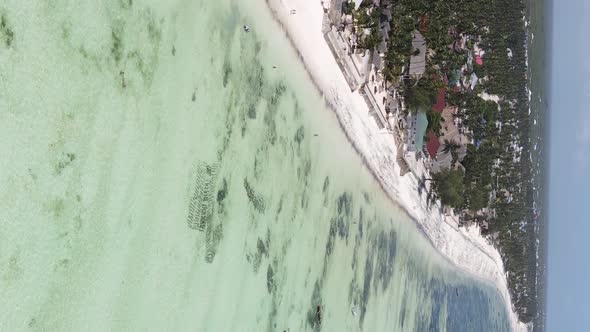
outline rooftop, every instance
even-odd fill
[[[413,49],[419,50],[417,55],[412,55],[410,58],[410,63],[409,74],[418,76],[423,74],[425,70],[426,61],[426,43],[423,36],[419,31],[415,31],[413,35],[412,45]]]
[[[436,98],[436,103],[432,105],[432,109],[438,113],[442,113],[444,109],[446,104],[445,93],[446,92],[445,88],[439,88],[438,91],[437,100]]]
[[[430,130],[427,137],[428,139],[426,146],[428,153],[432,159],[436,159],[437,153],[441,145],[438,138],[435,134],[434,131]]]

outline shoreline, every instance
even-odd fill
[[[390,201],[406,213],[420,232],[441,256],[461,270],[480,280],[491,284],[505,301],[512,329],[516,331],[527,331],[526,325],[518,320],[508,289],[506,276],[500,253],[481,236],[477,228],[464,229],[456,229],[446,222],[439,205],[428,206],[417,188],[418,180],[412,172],[403,177],[399,175],[399,167],[396,163],[397,150],[391,133],[384,135],[368,112],[368,106],[359,94],[351,91],[333,55],[324,39],[322,28],[323,11],[320,0],[314,2],[303,0],[264,0],[275,21],[279,25],[303,64],[312,83],[323,98],[326,104],[335,114],[341,129],[366,168],[370,172]],[[291,16],[290,9],[295,9],[298,13]],[[425,174],[425,168],[419,168],[420,174]]]

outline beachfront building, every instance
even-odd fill
[[[333,6],[328,11],[324,16],[323,25],[324,38],[333,54],[344,76],[352,91],[356,91],[366,82],[366,70],[370,60],[369,51],[360,54],[355,52],[356,36],[352,32],[352,16],[343,14],[340,10],[335,10]],[[331,17],[338,17],[337,21],[331,21]],[[334,14],[335,11],[339,15]]]
[[[475,72],[471,74],[470,78],[470,82],[469,84],[470,88],[472,91],[476,89],[475,88],[477,84],[479,79]]]
[[[329,21],[334,25],[338,27],[343,23],[342,21],[343,17],[346,13],[343,12],[344,6],[349,6],[347,5],[352,4],[355,10],[358,9],[363,0],[327,0],[323,2],[325,11],[328,15]]]
[[[339,0],[331,0],[329,7],[325,11],[323,27],[324,37],[344,75],[344,76],[352,91],[359,91],[369,107],[369,113],[375,120],[379,128],[391,129],[389,114],[398,110],[397,103],[383,75],[384,64],[384,58],[387,51],[387,42],[391,28],[387,16],[380,17],[379,26],[379,33],[381,40],[372,50],[362,50],[357,47],[357,40],[362,39],[364,35],[371,33],[369,29],[355,29],[352,15],[343,12],[343,5],[350,2]],[[373,1],[376,6],[381,5],[380,0]]]
[[[427,49],[426,42],[422,34],[418,31],[414,31],[412,37],[412,44],[413,52],[410,58],[409,76],[418,77],[424,74],[426,67],[426,55]]]
[[[441,113],[443,120],[441,125],[440,136],[437,137],[433,132],[429,132],[427,145],[426,148],[427,152],[430,157],[430,168],[431,172],[436,173],[454,167],[460,167],[459,162],[454,166],[453,154],[452,152],[456,153],[457,162],[461,161],[466,156],[466,147],[470,142],[469,138],[465,135],[459,119],[456,115],[457,111],[457,107],[445,107]]]
[[[375,119],[380,128],[389,128],[387,104],[388,100],[391,100],[390,92],[386,87],[386,82],[382,72],[384,68],[384,61],[382,56],[376,51],[373,52],[372,60],[370,65],[371,69],[368,74],[366,82],[361,90],[361,93],[367,103],[370,107],[370,113]]]
[[[380,13],[379,20],[379,32],[381,40],[377,47],[377,51],[381,57],[385,57],[387,51],[387,44],[390,39],[391,27],[392,15],[391,13],[392,9],[392,5],[389,0],[374,0],[374,4],[377,6],[381,6],[382,9]]]

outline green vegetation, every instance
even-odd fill
[[[431,130],[438,136],[440,135],[441,125],[441,123],[445,121],[444,120],[441,114],[430,109],[428,112],[426,112],[428,122],[427,129],[427,133],[430,129]]]
[[[437,94],[436,88],[430,84],[430,80],[425,79],[423,80],[419,80],[418,82],[407,87],[402,90],[402,94],[407,108],[413,112],[420,110],[425,111],[429,110],[435,102]]]
[[[448,89],[448,104],[458,107],[457,115],[468,137],[473,139],[473,144],[467,145],[467,152],[459,167],[434,175],[432,181],[434,192],[444,204],[464,213],[462,218],[477,220],[478,210],[495,211],[484,218],[489,222],[489,232],[497,235],[497,241],[509,276],[508,281],[519,318],[525,322],[532,321],[537,311],[535,298],[536,290],[535,280],[536,270],[533,244],[532,217],[533,177],[528,154],[531,148],[529,141],[528,94],[526,87],[525,28],[522,20],[525,10],[525,0],[432,0],[426,1],[404,0],[392,0],[389,7],[372,8],[368,12],[379,12],[389,8],[392,18],[384,71],[385,78],[393,84],[398,84],[406,106],[412,112],[422,110],[428,113],[429,128],[436,132],[440,129],[440,118],[430,111],[436,97],[438,76],[456,81],[458,70],[464,78],[474,73],[480,78],[475,91],[465,88],[455,92],[454,87]],[[421,31],[428,45],[426,72],[419,80],[401,78],[407,73],[412,52],[412,31]],[[484,50],[483,65],[466,65],[476,43]],[[453,155],[453,161],[458,162],[456,142],[445,142],[444,151]],[[483,92],[501,97],[498,102],[483,100],[479,95]],[[511,50],[512,57],[508,56],[507,48]],[[465,48],[460,47],[465,40]]]
[[[432,66],[427,66],[425,73],[425,75],[418,78],[411,77],[407,77],[402,81],[399,89],[401,94],[404,98],[406,108],[413,112],[420,110],[426,112],[431,109],[433,104],[436,102],[436,98],[438,94],[438,89],[444,87],[444,83],[439,79],[433,79],[430,77],[438,77],[436,72]]]
[[[403,67],[408,68],[410,56],[413,50],[412,47],[412,33],[415,29],[416,21],[412,16],[407,15],[403,15],[403,11],[399,10],[395,7],[391,12],[392,16],[390,36],[388,43],[388,51],[385,58],[385,66],[384,75],[386,79],[392,82],[397,82],[403,73]]]
[[[458,152],[461,146],[460,144],[453,140],[449,140],[445,139],[443,148],[442,152],[445,153],[449,153],[452,155],[453,165],[457,163],[459,158]]]
[[[377,8],[368,8],[366,4],[364,4],[356,10],[352,10],[351,12],[355,21],[356,27],[360,29],[369,29],[370,32],[367,36],[361,33],[357,34],[362,37],[358,41],[357,46],[362,49],[373,50],[382,40],[379,30],[379,20],[381,12],[381,9]]]
[[[463,198],[464,189],[463,178],[464,176],[462,170],[445,170],[433,175],[432,189],[438,194],[442,204],[458,209],[462,207],[464,203],[464,196]]]
[[[347,1],[349,2],[344,2],[342,5],[342,10],[344,14],[349,15],[353,13],[355,7],[355,3],[352,1]]]
[[[379,34],[378,28],[373,26],[370,30],[370,34],[359,40],[358,44],[357,44],[359,48],[371,50],[375,48],[382,40]]]

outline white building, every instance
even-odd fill
[[[413,52],[410,58],[409,76],[421,76],[425,72],[426,64],[426,53],[427,49],[425,40],[422,34],[418,31],[414,31],[413,36],[412,44]]]

